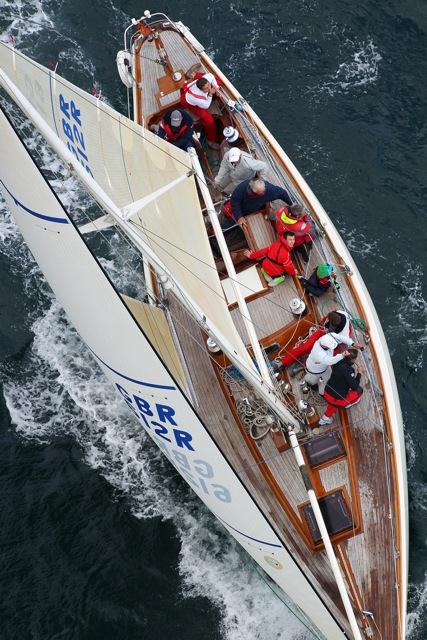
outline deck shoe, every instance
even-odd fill
[[[332,417],[328,417],[325,415],[323,415],[320,419],[318,424],[320,425],[318,426],[322,426],[330,424],[333,422],[333,418]]]
[[[274,287],[284,282],[285,280],[285,276],[278,276],[270,281],[268,284],[269,287]]]
[[[268,283],[271,282],[272,278],[262,267],[261,270],[263,276]]]

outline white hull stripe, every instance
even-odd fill
[[[13,195],[4,182],[1,179],[0,182],[4,188],[13,200],[15,204],[21,208],[27,213],[41,219],[51,222],[66,224],[70,224],[68,220],[64,218],[59,218],[45,215],[35,211],[27,207],[22,203]]]

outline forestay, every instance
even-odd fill
[[[93,96],[85,92],[55,73],[31,60],[4,43],[0,43],[0,67],[41,115],[52,130],[74,155],[78,161],[115,203],[121,209],[161,188],[192,170],[188,155],[120,114]],[[133,218],[137,232],[153,250],[181,286],[183,291],[195,300],[211,323],[225,336],[243,361],[252,368],[252,363],[231,318],[215,266],[208,240],[193,176],[185,179],[142,209]],[[12,94],[6,82],[3,87]]]

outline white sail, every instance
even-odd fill
[[[85,169],[119,208],[123,209],[192,171],[191,161],[187,154],[134,123],[94,97],[5,44],[0,42],[0,68],[18,88]],[[146,206],[133,217],[135,230],[151,247],[188,295],[195,300],[213,325],[225,336],[246,365],[252,368],[252,363],[231,318],[215,266],[199,204],[194,178],[188,177]],[[10,85],[4,82],[3,87],[10,92]]]
[[[207,431],[175,380],[163,364],[159,356],[92,255],[76,228],[31,159],[4,115],[0,112],[0,138],[3,142],[0,157],[0,189],[22,232],[29,247],[70,319],[102,368],[142,426],[193,489],[228,530],[313,622],[327,640],[342,640],[346,637],[326,606],[259,509],[239,478]]]

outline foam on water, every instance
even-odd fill
[[[408,638],[412,638],[414,640],[422,640],[421,636],[418,635],[418,631],[422,631],[422,627],[425,622],[425,618],[427,611],[427,572],[424,581],[424,582],[418,585],[410,584],[409,589],[409,599],[411,611],[408,613],[407,622]]]
[[[268,628],[269,637],[283,640],[306,637],[301,626],[256,574],[247,557],[228,536],[187,486],[178,479],[174,471],[141,429],[97,366],[77,334],[70,326],[56,301],[52,301],[49,310],[33,324],[34,339],[31,351],[20,368],[6,373],[4,392],[6,403],[17,432],[23,437],[39,443],[48,443],[61,436],[72,436],[82,449],[85,460],[128,498],[133,513],[140,518],[159,516],[172,519],[181,543],[179,568],[183,578],[182,596],[208,596],[222,611],[224,637],[236,640],[259,638],[262,629]]]
[[[414,264],[407,257],[402,265],[400,281],[393,283],[400,292],[395,317],[397,321],[388,327],[388,335],[405,342],[407,346],[407,352],[406,357],[407,365],[411,371],[418,372],[422,370],[427,342],[427,303],[423,296],[423,288],[424,278],[423,269],[420,264]]]
[[[332,40],[339,40],[339,57],[345,61],[339,63],[335,71],[315,88],[315,93],[324,93],[330,96],[341,94],[346,94],[355,90],[366,92],[369,86],[377,81],[382,57],[373,39],[369,37],[365,40],[349,38],[332,23],[330,31],[324,35]]]
[[[9,26],[0,33],[0,40],[8,41],[9,35],[13,35],[15,39],[15,45],[19,46],[28,38],[46,28],[53,28],[53,22],[46,13],[43,7],[43,2],[40,0],[33,0],[29,2],[26,0],[3,0],[1,8],[1,14],[2,22],[7,21]]]

